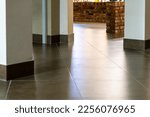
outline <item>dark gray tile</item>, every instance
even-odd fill
[[[142,87],[145,87],[150,93],[150,78],[146,78],[148,79],[137,79],[138,82],[142,85],[144,86]]]
[[[63,100],[70,99],[72,100],[77,99],[81,99],[80,93],[79,92],[75,84],[70,80],[67,80],[62,82],[58,81],[39,81],[13,81],[10,88],[9,92],[7,96],[7,99],[14,100],[18,100],[22,99],[29,100],[27,99],[47,100]]]
[[[86,68],[76,67],[72,67],[70,70],[72,76],[74,80],[86,80],[84,81],[91,80],[97,80],[95,81],[104,80],[122,80],[120,81],[125,80],[132,79],[131,75],[127,72],[117,67],[108,68],[104,67],[106,68],[96,68],[98,69],[90,68]]]
[[[10,82],[6,82],[0,81],[0,99],[5,99],[6,94],[8,89],[9,83]]]
[[[59,57],[60,55],[59,56],[59,51],[56,45],[55,44],[53,45],[46,45],[34,44],[33,53],[34,51],[34,58],[38,60],[41,59],[54,59],[55,57]],[[51,57],[52,56],[54,57]]]
[[[79,69],[79,67],[82,68],[88,68],[97,69],[112,68],[118,67],[116,64],[106,58],[104,59],[72,59],[71,63],[70,64],[70,69],[78,67]]]
[[[46,72],[40,73],[36,73],[35,75],[19,78],[14,80],[21,81],[29,81],[27,80],[31,81],[29,80],[40,81],[53,81],[51,82],[56,81],[65,81],[71,79],[70,76],[70,74],[68,70],[66,69],[68,68],[61,68],[63,69],[59,68],[61,69],[51,70],[50,70]]]
[[[104,59],[105,57],[105,56],[96,51],[95,50],[94,48],[88,45],[84,46],[83,45],[87,43],[83,43],[82,45],[78,46],[69,47],[68,45],[64,46],[65,45],[59,45],[58,47],[60,50],[61,55],[63,58],[76,59],[96,59],[94,58],[100,59]]]
[[[8,92],[7,99],[104,99],[133,99],[137,100],[146,99],[150,99],[150,73],[149,75],[150,67],[150,50],[146,50],[145,52],[129,50],[123,50],[123,38],[113,38],[116,36],[106,34],[106,24],[74,24],[74,34],[75,32],[74,42],[66,44],[42,45],[34,44],[35,71],[35,75],[17,79],[13,81]],[[4,99],[7,91],[8,83],[0,82],[0,99]]]
[[[112,100],[112,99],[119,100],[131,100],[150,99],[150,93],[138,83],[137,82],[133,80],[115,81],[90,81],[81,81],[77,80],[76,83],[84,99],[103,99],[103,100],[107,99]]]
[[[65,69],[67,67],[66,62],[61,59],[56,60],[58,59],[54,60],[55,61],[46,61],[46,60],[43,62],[39,62],[35,63],[35,73],[40,73],[47,72],[59,69]]]

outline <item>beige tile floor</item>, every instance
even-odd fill
[[[35,75],[22,78],[7,82],[0,81],[0,99],[39,99],[47,100],[54,99],[58,100],[62,99],[67,100],[90,99],[99,99],[105,100],[109,99],[118,100],[124,100],[128,99],[133,100],[145,100],[150,99],[150,51],[148,50],[144,52],[140,51],[126,50],[123,49],[123,38],[114,38],[114,36],[106,34],[106,29],[105,24],[74,24],[74,29],[75,35],[74,42],[67,44],[57,44],[44,46],[38,45],[34,45],[35,69]]]

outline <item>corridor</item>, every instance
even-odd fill
[[[29,100],[36,99],[48,100],[52,99],[57,100],[73,100],[86,99],[93,100],[91,99],[102,100],[121,100],[128,99],[135,100],[150,99],[150,50],[143,51],[125,50],[123,48],[123,38],[116,38],[112,35],[106,35],[106,29],[105,24],[74,24],[74,32],[75,34],[74,41],[70,42],[67,44],[58,44],[43,46],[36,44],[34,47],[35,71],[35,75],[21,78],[12,81],[6,82],[0,81],[0,99],[8,99],[12,100],[21,99],[25,99]]]

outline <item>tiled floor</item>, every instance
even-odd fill
[[[111,35],[107,35],[105,29],[105,24],[75,24],[74,27],[75,37],[74,42],[67,44],[56,45],[48,46],[34,45],[35,67],[35,75],[14,80],[15,81],[4,82],[0,81],[0,99],[65,99],[105,99],[141,99],[150,99],[150,51],[148,50],[144,52],[129,50],[123,50],[123,40],[120,38],[115,38]]]

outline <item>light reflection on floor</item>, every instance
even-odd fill
[[[9,83],[1,82],[0,80],[0,99],[73,99],[71,100],[80,99],[143,99],[150,99],[150,51],[148,50],[144,52],[127,50],[123,49],[123,38],[114,38],[114,36],[106,34],[106,28],[105,24],[74,24],[74,29],[75,35],[74,42],[67,44],[56,44],[49,46],[34,45],[35,69],[35,75],[22,78],[12,81],[9,90],[8,87]],[[4,93],[8,90],[8,94]]]

